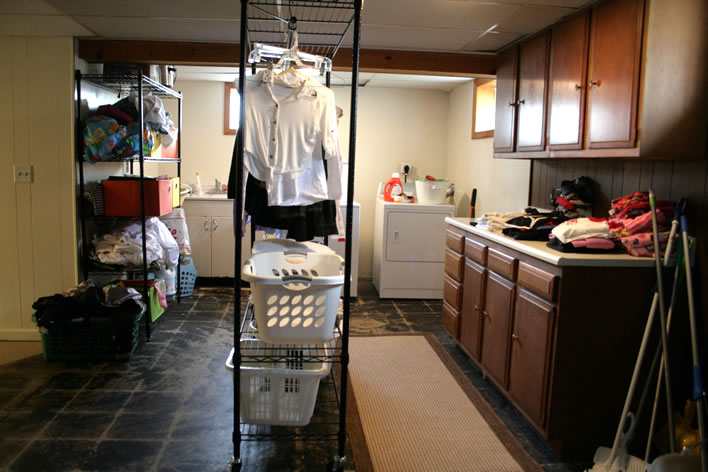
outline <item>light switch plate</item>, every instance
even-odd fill
[[[33,179],[33,165],[14,165],[14,179],[15,183],[32,183]]]

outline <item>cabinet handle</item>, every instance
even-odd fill
[[[579,84],[575,84],[575,86],[574,87],[576,91],[580,91],[582,90],[582,86]]]
[[[490,318],[490,317],[489,313],[485,310],[483,312],[483,317],[485,317]]]
[[[203,226],[204,231],[209,231],[209,220],[205,220]]]
[[[212,225],[212,231],[214,231],[219,228],[217,221],[215,220],[213,220]]]
[[[521,105],[525,104],[525,99],[522,99],[517,102],[520,106]]]
[[[478,305],[475,305],[474,307],[474,311],[479,312],[480,309]]]
[[[589,85],[592,89],[592,87],[599,87],[601,85],[601,81],[599,80],[597,81],[591,81],[590,80]]]
[[[519,336],[515,334],[512,334],[512,341],[517,341],[519,340]]]

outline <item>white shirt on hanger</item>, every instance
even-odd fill
[[[307,205],[328,199],[337,200],[341,197],[341,155],[337,133],[336,110],[333,91],[295,71],[288,72],[278,75],[267,69],[249,78],[247,84],[244,144],[244,165],[247,171],[257,179],[265,182],[270,205],[290,206]],[[328,160],[328,173],[324,172],[323,158]]]

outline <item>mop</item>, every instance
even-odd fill
[[[659,457],[647,468],[651,472],[701,471],[708,472],[708,452],[706,447],[705,414],[705,407],[706,395],[702,382],[701,368],[699,360],[696,320],[693,291],[693,286],[690,262],[690,251],[688,237],[688,228],[686,215],[681,215],[681,230],[684,255],[688,300],[691,345],[693,368],[693,400],[696,400],[701,456],[689,454],[667,454]]]
[[[666,318],[663,289],[663,279],[662,275],[656,213],[656,202],[653,191],[649,190],[649,198],[652,215],[652,224],[654,235],[654,247],[657,276],[657,288],[655,292],[632,376],[612,448],[600,447],[596,450],[593,460],[594,465],[588,472],[647,472],[648,463],[641,459],[630,455],[627,450],[627,443],[631,438],[636,426],[634,414],[629,411],[637,384],[641,368],[647,348],[652,325],[656,316],[658,305],[661,322],[661,337],[664,359],[668,364],[668,358],[666,332]],[[671,406],[670,395],[670,380],[667,369],[663,371],[667,390],[667,403]],[[673,432],[672,409],[670,406],[669,413],[670,430]]]

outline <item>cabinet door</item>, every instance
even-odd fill
[[[543,428],[546,408],[548,378],[554,316],[554,306],[520,288],[516,298],[514,320],[512,335],[509,380],[509,393],[516,402],[539,426]]]
[[[643,11],[643,0],[615,0],[601,3],[592,10],[588,75],[588,125],[587,148],[622,148],[635,146],[638,91]]]
[[[192,251],[192,257],[198,276],[205,277],[210,277],[212,272],[211,257],[211,217],[186,217],[186,219]]]
[[[233,229],[233,218],[229,217],[214,217],[212,220],[211,234],[212,246],[211,252],[212,268],[212,277],[234,277],[234,262],[235,250],[234,252],[235,239]]]
[[[470,355],[479,362],[480,356],[482,325],[482,312],[484,301],[484,290],[485,284],[486,268],[468,259],[465,264],[464,273],[463,301],[460,321],[460,342]]]
[[[497,57],[497,80],[494,142],[494,152],[513,152],[515,149],[515,127],[517,92],[517,73],[518,47],[516,46],[500,53]]]
[[[507,371],[514,288],[513,283],[490,271],[487,276],[486,285],[485,303],[483,312],[482,333],[481,362],[487,373],[503,387],[507,388]]]
[[[550,80],[549,89],[549,123],[548,138],[549,149],[556,150],[564,150],[581,149],[583,144],[583,135],[585,116],[586,79],[587,75],[586,60],[588,52],[589,20],[589,12],[585,12],[555,26],[552,31]]]
[[[519,48],[519,83],[517,121],[517,151],[540,151],[545,149],[545,105],[548,70],[549,44],[550,34],[547,32],[522,43]]]

